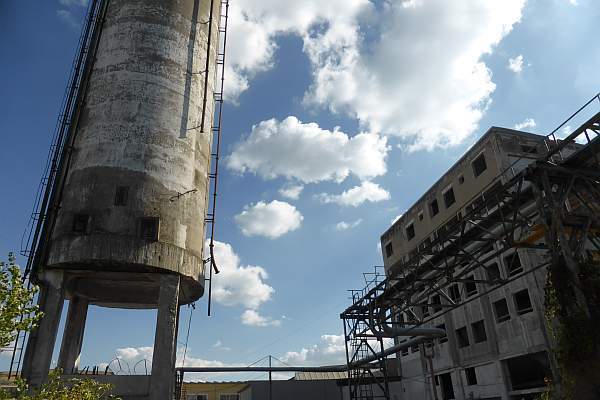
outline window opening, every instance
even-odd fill
[[[415,236],[415,231],[414,224],[412,223],[411,223],[405,227],[407,238],[408,241],[412,240]]]
[[[141,219],[140,224],[140,234],[141,238],[152,241],[158,241],[159,225],[159,217],[146,217]]]
[[[391,242],[387,244],[386,243],[385,250],[387,259],[393,255],[393,249],[392,242]]]
[[[516,310],[519,315],[522,315],[533,311],[533,309],[527,288],[514,294],[514,301]]]
[[[437,199],[433,199],[429,204],[430,216],[433,217],[439,213],[439,207]]]
[[[486,270],[488,278],[491,281],[496,281],[501,280],[501,275],[498,264],[494,263],[487,266],[486,265]]]
[[[463,327],[455,330],[456,334],[457,342],[459,348],[463,348],[469,346],[469,341],[467,329],[466,327]]]
[[[471,324],[472,325],[472,329],[473,337],[475,343],[479,343],[487,341],[487,337],[486,333],[484,320],[481,320]]]
[[[452,187],[451,187],[443,193],[444,203],[446,208],[448,208],[454,204],[456,200],[454,192]]]
[[[72,232],[78,234],[86,234],[88,231],[88,227],[89,215],[87,214],[75,214],[73,219]]]
[[[466,297],[470,297],[478,293],[477,287],[475,282],[466,282],[464,283],[465,287]],[[474,275],[470,275],[465,278],[467,280],[475,280]]]
[[[472,167],[474,174],[475,178],[481,175],[487,168],[487,164],[486,161],[485,156],[482,152],[472,163]]]
[[[477,379],[475,369],[474,367],[470,367],[472,368],[466,368],[465,371],[464,369],[466,378],[467,384],[468,385],[470,386],[478,384],[477,383]]]
[[[114,203],[115,206],[124,206],[126,205],[128,201],[128,197],[129,187],[125,186],[120,186],[116,188]]]
[[[516,252],[515,252],[505,257],[505,263],[507,270],[508,276],[511,277],[518,274],[522,272],[523,270],[520,258],[518,253]]]
[[[458,284],[452,284],[449,288],[449,295],[452,300],[456,303],[460,302],[461,298],[460,290]]]
[[[493,305],[496,317],[496,320],[498,323],[506,321],[510,319],[510,314],[508,306],[506,299],[503,298],[493,303]]]

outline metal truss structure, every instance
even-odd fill
[[[441,226],[434,234],[434,239],[423,241],[407,258],[404,263],[388,270],[386,280],[370,282],[364,290],[352,292],[352,305],[341,314],[345,330],[350,398],[354,400],[389,399],[388,379],[386,369],[386,357],[382,345],[382,338],[398,337],[401,330],[406,336],[414,336],[417,329],[437,317],[476,299],[510,282],[541,268],[567,269],[574,291],[574,301],[589,314],[578,276],[578,266],[581,261],[600,254],[600,135],[600,111],[562,140],[557,139],[556,132],[584,110],[588,111],[596,105],[600,108],[599,93],[546,138],[546,153],[516,175],[509,167],[481,194],[473,199],[464,210]],[[501,278],[485,264],[500,254],[519,248],[535,249],[545,253],[544,261],[505,279]],[[457,291],[469,284],[480,287],[476,296],[457,296]],[[357,366],[355,361],[368,355],[378,357],[370,364]],[[486,270],[486,279],[474,279],[475,270]],[[567,156],[566,147],[577,142],[577,151]],[[423,309],[432,309],[439,312],[434,316],[424,316]],[[441,300],[434,303],[430,302],[431,297]]]

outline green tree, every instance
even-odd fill
[[[43,315],[39,310],[38,306],[34,304],[34,299],[38,290],[36,286],[25,285],[20,269],[16,263],[16,259],[13,253],[9,253],[8,262],[0,262],[0,347],[5,348],[15,341],[19,331],[31,331]],[[118,399],[108,394],[111,388],[110,384],[102,384],[90,379],[72,379],[66,380],[61,377],[61,371],[56,370],[49,375],[47,383],[34,390],[29,390],[26,382],[20,379],[16,380],[16,389],[10,392],[0,388],[0,400],[14,399],[19,400],[89,400]]]
[[[23,278],[19,266],[15,263],[16,259],[13,253],[9,253],[8,258],[8,262],[0,262],[0,348],[5,348],[11,344],[16,338],[19,331],[29,331],[35,327],[42,314],[33,302],[37,289],[35,286],[29,287],[24,285]]]

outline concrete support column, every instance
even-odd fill
[[[40,309],[44,314],[37,328],[30,333],[24,357],[22,374],[31,387],[38,387],[46,381],[50,368],[64,301],[62,282],[62,273],[53,272],[45,274],[43,283],[41,285],[38,302]]]
[[[174,370],[176,358],[177,342],[177,335],[179,306],[178,302],[180,281],[180,275],[168,275],[164,274],[161,278],[161,283],[158,302],[158,311],[152,365],[152,373],[150,387],[150,400],[168,400],[173,398],[174,388],[173,386],[175,378]]]
[[[69,304],[68,313],[62,340],[58,363],[58,367],[62,369],[64,374],[73,374],[79,367],[80,356],[82,347],[85,326],[89,303],[88,300],[75,296],[74,295]]]

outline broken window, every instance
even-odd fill
[[[520,258],[518,253],[516,252],[515,252],[505,257],[505,264],[507,269],[507,273],[509,277],[511,277],[518,274],[522,272],[523,270]]]
[[[494,263],[487,266],[486,267],[487,276],[490,281],[496,281],[501,280],[501,275],[498,264]]]
[[[510,378],[512,390],[523,390],[536,388],[545,386],[544,381],[545,377],[551,376],[550,366],[547,353],[543,351],[542,352],[530,354],[512,358],[505,361],[506,363]]]
[[[441,382],[442,396],[442,400],[451,400],[455,399],[455,397],[451,375],[451,373],[440,374],[439,377]]]
[[[479,176],[487,169],[487,165],[486,161],[485,156],[482,152],[472,163],[472,167],[475,178]]]
[[[418,216],[419,221],[422,221],[424,219],[424,215],[423,211],[419,211]]]
[[[393,255],[393,249],[392,242],[391,242],[387,244],[386,243],[385,250],[387,259]]]
[[[439,207],[437,199],[433,199],[429,204],[430,217],[433,217],[439,213]]]
[[[449,297],[456,303],[460,302],[461,298],[460,290],[458,284],[451,284],[453,285],[449,286]]]
[[[467,368],[464,370],[467,383],[467,385],[471,386],[477,384],[477,379],[475,369],[474,367],[470,367],[472,368]]]
[[[73,219],[72,230],[73,233],[82,235],[87,233],[88,231],[89,214],[75,214]]]
[[[532,305],[527,288],[514,294],[514,301],[516,310],[519,315],[525,314],[533,311]]]
[[[474,342],[479,343],[487,341],[487,337],[486,333],[484,320],[481,320],[471,324]]]
[[[459,184],[463,185],[461,184],[463,184],[465,180],[463,175],[461,175],[463,174],[459,175],[458,180]]]
[[[456,199],[455,200],[455,195],[452,187],[449,188],[449,189],[444,192],[443,191],[443,196],[445,207],[448,208],[455,203]]]
[[[475,282],[465,282],[464,284],[465,288],[466,296],[470,297],[478,293],[477,287]],[[465,278],[467,280],[475,280],[474,275],[470,275]]]
[[[158,241],[159,225],[159,217],[145,217],[140,220],[140,237],[147,240],[152,241]]]
[[[498,323],[506,321],[510,319],[510,314],[508,306],[506,299],[503,298],[493,303],[494,310],[495,312],[496,320]]]
[[[413,238],[415,237],[415,231],[414,224],[412,223],[411,223],[405,227],[407,239],[409,241]]]
[[[127,205],[128,197],[129,187],[125,186],[120,186],[116,188],[114,203],[115,206],[123,206]]]
[[[455,330],[456,334],[457,344],[459,348],[467,347],[470,344],[467,330],[466,326]]]

